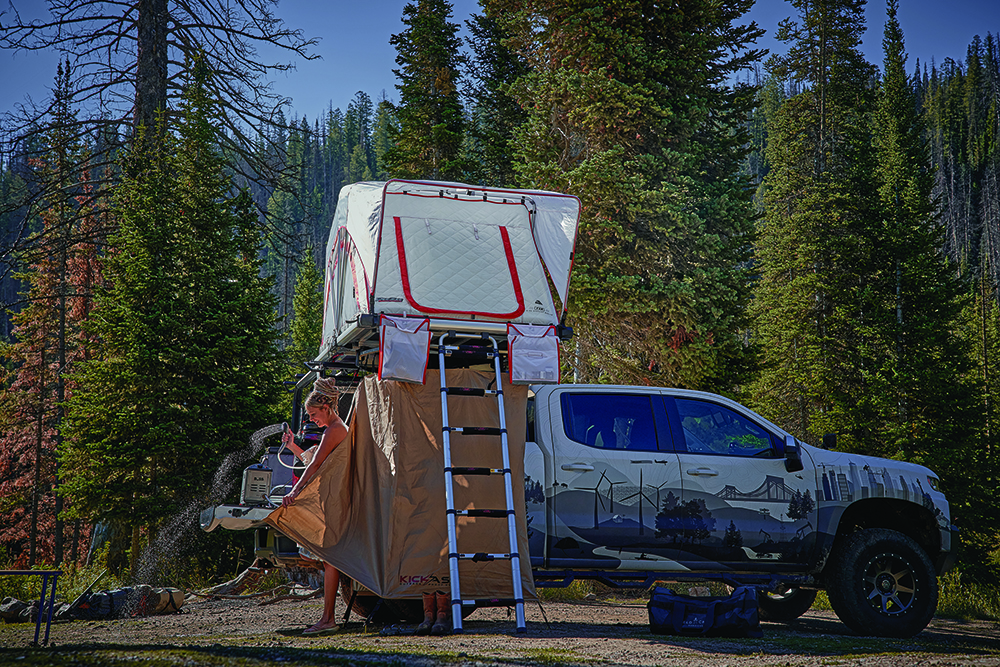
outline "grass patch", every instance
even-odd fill
[[[57,583],[57,600],[73,601],[100,577],[99,581],[94,587],[95,591],[112,590],[149,581],[131,582],[131,572],[125,571],[119,577],[107,570],[107,546],[93,554],[92,564],[86,567],[73,564],[64,564],[57,567],[47,563],[37,564],[31,570],[61,570]],[[162,581],[154,587],[170,587],[184,590],[205,588],[213,583],[191,561],[181,561],[173,564],[175,571],[163,572],[158,576]],[[10,597],[28,602],[39,599],[41,592],[42,576],[0,576],[0,599]],[[289,583],[284,570],[275,568],[254,583],[248,593],[262,592]],[[9,560],[5,563],[0,560],[0,569],[17,570]]]
[[[833,611],[826,591],[822,590],[817,592],[816,598],[810,609],[812,610],[825,611]]]
[[[939,600],[937,614],[943,617],[964,620],[1000,620],[1000,592],[997,588],[973,583],[962,582],[960,571],[953,570],[939,580]]]
[[[574,651],[567,649],[528,649],[519,652],[520,655],[536,663],[550,665],[558,665],[576,662],[577,656]]]
[[[539,598],[544,602],[566,602],[581,601],[587,599],[587,595],[597,595],[596,582],[589,580],[574,580],[569,586],[558,588],[536,588]]]
[[[241,594],[248,594],[261,593],[273,590],[282,586],[287,586],[292,584],[286,571],[282,568],[272,568],[261,577],[249,585]]]
[[[91,585],[105,569],[102,564],[94,564],[88,567],[81,567],[70,565],[55,567],[47,564],[35,565],[34,570],[61,570],[57,583],[57,598],[64,600],[73,600]],[[0,598],[11,597],[24,601],[38,600],[41,593],[42,576],[0,576]],[[102,590],[120,587],[124,584],[108,572],[95,588]],[[0,569],[13,569],[7,564]],[[95,559],[95,563],[100,563],[101,559]]]

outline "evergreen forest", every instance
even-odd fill
[[[256,455],[246,445],[259,429],[289,418],[289,385],[318,348],[327,237],[341,188],[356,181],[416,178],[568,192],[583,202],[569,301],[573,340],[563,347],[564,381],[672,386],[717,392],[742,402],[813,445],[835,433],[837,449],[921,463],[938,472],[961,532],[960,572],[971,581],[1000,586],[1000,510],[994,500],[1000,469],[1000,35],[986,34],[942,62],[912,62],[896,15],[898,0],[888,0],[882,62],[870,63],[861,54],[865,0],[789,0],[776,55],[755,46],[763,31],[743,18],[754,0],[692,0],[671,4],[585,0],[482,0],[463,40],[448,0],[412,0],[403,10],[403,30],[392,37],[398,69],[394,94],[363,92],[300,116],[286,106],[266,115],[248,90],[260,82],[229,72],[205,44],[163,64],[162,94],[130,100],[138,111],[112,123],[72,56],[53,73],[52,103],[31,119],[6,119],[0,154],[0,303],[0,561],[16,567],[83,564],[99,542],[111,569],[135,572],[146,545],[180,512],[217,494],[220,465],[239,472]],[[185,574],[211,579],[247,566],[246,536],[190,533]],[[0,24],[0,47],[14,49],[35,34]],[[137,0],[173,12],[184,2]]]

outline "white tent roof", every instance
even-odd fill
[[[487,188],[455,183],[424,181],[391,180],[387,182],[361,182],[351,184],[342,188],[330,235],[330,246],[334,244],[338,229],[345,226],[356,249],[365,273],[366,281],[376,291],[374,270],[376,263],[376,255],[383,223],[382,212],[385,194],[404,192],[452,198],[488,198],[492,200],[524,200],[529,209],[533,206],[535,213],[532,228],[536,246],[565,310],[573,252],[580,210],[580,200],[574,196],[552,192]]]

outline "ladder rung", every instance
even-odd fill
[[[495,390],[488,390],[483,388],[467,387],[447,387],[441,390],[449,395],[472,396],[480,397],[497,395],[503,392]]]
[[[507,433],[506,428],[488,427],[472,427],[468,426],[464,427],[452,427],[444,426],[443,431],[460,432],[464,435],[502,435]]]
[[[518,554],[508,554],[498,553],[494,554],[479,552],[481,553],[467,553],[449,554],[449,558],[456,558],[460,560],[470,560],[474,562],[484,562],[496,560],[509,560]]]
[[[464,599],[457,602],[463,606],[489,607],[500,606],[506,606],[525,603],[523,598],[488,598],[486,599]],[[454,604],[456,601],[452,600],[450,604]]]
[[[447,353],[457,352],[464,353],[485,354],[487,358],[492,358],[497,354],[489,348],[471,345],[443,345],[443,350]]]
[[[459,516],[479,517],[492,518],[504,518],[510,515],[515,514],[514,510],[498,509],[471,509],[467,510],[448,510],[448,513],[453,513]]]
[[[481,467],[452,467],[448,468],[445,468],[445,472],[451,472],[452,474],[469,475],[483,475],[504,474],[510,472],[510,469],[505,469]]]

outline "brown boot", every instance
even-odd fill
[[[431,633],[432,628],[435,618],[435,610],[436,602],[434,592],[423,592],[423,602],[424,620],[415,628],[415,635],[427,635]]]
[[[448,634],[451,629],[448,619],[449,606],[450,606],[449,596],[442,592],[436,592],[436,620],[431,628],[431,634],[435,636],[440,636]]]

